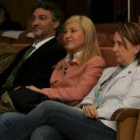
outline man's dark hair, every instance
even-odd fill
[[[59,8],[53,3],[51,2],[40,1],[42,2],[37,2],[34,6],[32,12],[33,13],[36,9],[40,8],[44,8],[43,9],[51,11],[53,16],[52,18],[54,21],[58,21],[62,22],[63,19],[63,15]]]
[[[52,17],[53,21],[59,21],[60,23],[59,27],[56,29],[56,37],[61,31],[62,33],[62,26],[63,18],[63,14],[59,8],[53,3],[49,1],[49,2],[44,1],[41,1],[37,2],[34,6],[32,10],[32,14],[36,9],[41,8],[45,9],[43,10],[48,10],[52,12]]]

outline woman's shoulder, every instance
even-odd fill
[[[139,65],[137,66],[136,67],[134,72],[135,74],[140,76],[140,65]]]
[[[92,63],[94,62],[96,64],[101,64],[106,65],[106,63],[103,57],[102,57],[98,55],[97,55],[93,57],[87,62]]]

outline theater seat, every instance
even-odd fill
[[[100,47],[102,55],[106,62],[106,66],[108,67],[117,66],[118,63],[117,63],[115,55],[112,49],[114,48],[112,47]]]
[[[116,140],[140,140],[140,109],[128,108],[124,108],[116,110],[112,116],[111,120],[116,121],[117,123],[117,135]]]
[[[7,67],[8,69],[8,66],[12,63],[15,58],[17,54],[17,50],[12,47],[10,47],[12,46],[6,43],[0,43],[0,73],[2,73]]]

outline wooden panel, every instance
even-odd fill
[[[34,4],[37,0],[11,0],[13,1],[9,0],[1,0],[1,2],[0,3],[5,5],[7,9],[11,16],[11,19],[15,20],[21,23],[24,29],[26,28],[27,22],[28,19],[31,12],[32,8]]]
[[[91,17],[94,23],[103,23],[108,22],[106,21],[112,22],[117,20],[115,14],[116,14],[116,10],[126,8],[127,6],[127,0],[113,0],[115,1],[109,0],[96,0],[98,1],[90,0],[50,0],[51,1],[52,1],[58,5],[64,14],[65,18],[63,19],[65,19],[72,15],[77,14],[83,14],[89,16],[87,17]],[[11,15],[11,18],[21,23],[25,30],[26,27],[28,18],[31,12],[31,10],[33,6],[38,0],[0,0],[0,4],[4,4],[7,8]],[[138,12],[140,11],[139,9],[140,5],[140,0],[131,0],[131,17],[132,21],[137,21]],[[48,0],[46,0],[46,1],[50,1]],[[113,4],[114,2],[114,6]]]

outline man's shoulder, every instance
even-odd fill
[[[57,41],[56,37],[55,37],[51,39],[45,43],[43,44],[46,45],[52,45],[63,46]]]
[[[61,50],[65,50],[64,46],[58,42],[56,38],[54,38],[50,40],[42,45],[41,47],[45,47],[49,49],[50,47],[50,49]]]

